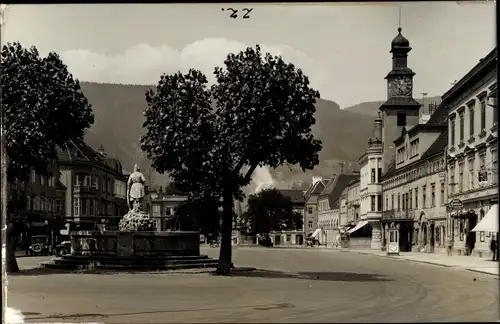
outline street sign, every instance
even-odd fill
[[[463,208],[463,204],[461,200],[459,199],[452,199],[449,204],[449,206],[453,209],[459,209]]]

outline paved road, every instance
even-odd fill
[[[424,264],[417,264],[352,253],[314,249],[300,250],[242,248],[234,250],[233,260],[237,266],[252,266],[269,270],[235,274],[230,277],[220,277],[204,274],[120,274],[104,275],[78,274],[18,275],[9,277],[8,305],[23,310],[28,323],[41,322],[85,322],[128,323],[205,322],[411,322],[444,321],[497,321],[499,317],[498,280],[490,276]],[[205,253],[216,254],[216,249],[204,249]]]

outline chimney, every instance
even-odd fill
[[[102,144],[101,144],[99,149],[98,152],[101,156],[106,157],[106,153],[105,152]]]

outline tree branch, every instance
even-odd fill
[[[244,178],[245,182],[247,182],[251,180],[251,177],[253,173],[258,165],[258,163],[254,163],[247,172]]]

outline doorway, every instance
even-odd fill
[[[281,245],[281,235],[275,235],[275,246],[280,245]]]
[[[468,246],[468,255],[471,255],[473,250],[474,250],[476,241],[476,232],[472,232],[471,230],[477,225],[478,220],[478,216],[475,214],[470,214],[468,220],[467,229],[466,227],[467,233],[466,242]]]
[[[435,243],[435,224],[433,223],[430,224],[429,239],[429,251],[430,253],[434,253]]]
[[[296,244],[301,245],[303,245],[303,236],[301,235],[297,235],[296,238]]]

